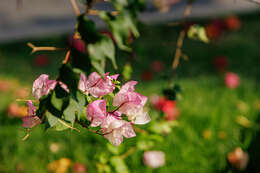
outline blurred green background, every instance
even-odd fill
[[[259,136],[260,90],[259,82],[260,72],[259,66],[260,25],[259,21],[260,13],[256,13],[239,16],[242,24],[240,30],[233,32],[226,32],[218,39],[207,44],[185,38],[183,49],[184,53],[189,57],[188,61],[181,60],[174,82],[182,87],[182,93],[177,105],[181,112],[178,122],[178,126],[173,127],[171,133],[163,136],[163,140],[159,139],[151,149],[164,151],[166,155],[166,165],[157,169],[147,168],[142,161],[143,152],[138,150],[126,158],[126,162],[131,172],[159,172],[163,173],[174,172],[201,172],[205,173],[214,172],[238,172],[227,163],[227,154],[233,151],[237,146],[249,152],[249,164],[245,172],[260,172],[258,164],[260,160]],[[112,153],[120,155],[136,144],[139,138],[146,138],[141,134],[137,133],[137,138],[127,139],[119,149],[107,149],[109,145],[107,140],[102,137],[91,133],[79,127],[82,132],[70,131],[58,132],[50,130],[46,131],[40,126],[35,128],[28,139],[22,142],[22,138],[26,135],[26,130],[22,128],[20,119],[7,115],[8,105],[12,102],[25,106],[25,102],[14,102],[18,97],[15,91],[24,87],[30,90],[33,82],[41,73],[48,73],[53,79],[57,74],[57,68],[65,56],[65,52],[47,52],[30,54],[31,50],[25,45],[29,41],[38,46],[49,46],[66,47],[68,36],[64,35],[55,35],[48,38],[34,40],[30,39],[18,42],[0,44],[0,81],[10,81],[12,85],[9,91],[0,91],[0,172],[47,172],[47,164],[63,157],[69,158],[74,162],[80,162],[86,165],[89,172],[98,172],[96,165],[100,160],[100,153],[104,153],[108,150]],[[162,89],[167,87],[168,82],[163,79],[169,75],[177,38],[181,27],[166,24],[154,25],[146,25],[140,24],[141,37],[134,42],[135,57],[132,66],[133,72],[132,79],[138,80],[137,91],[147,96],[154,94],[161,94]],[[224,84],[224,75],[220,73],[214,68],[213,61],[216,56],[227,56],[229,61],[229,70],[238,74],[241,79],[241,85],[235,89],[229,89]],[[150,63],[156,60],[161,60],[165,65],[164,70],[159,73],[152,72]],[[118,52],[117,60],[119,65],[119,73],[123,68],[130,55],[126,53]],[[37,65],[36,59],[39,54],[44,54],[48,59],[47,65],[42,66]],[[238,116],[245,116],[253,126],[246,127],[238,123]],[[206,24],[211,20],[197,19],[194,23]],[[150,81],[144,81],[144,71],[149,71]],[[156,110],[150,109],[149,111],[152,118],[158,116]],[[57,143],[59,150],[54,152],[50,147]],[[149,125],[140,128],[147,129]]]

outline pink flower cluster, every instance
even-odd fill
[[[103,79],[98,73],[94,72],[87,77],[84,74],[80,73],[80,80],[78,85],[78,89],[84,93],[88,97],[93,97],[95,101],[93,101],[87,105],[86,110],[86,118],[91,122],[90,125],[92,127],[96,127],[100,126],[101,130],[103,133],[104,137],[108,139],[113,145],[118,146],[123,141],[123,137],[130,138],[136,136],[132,126],[134,124],[146,124],[151,120],[147,112],[143,108],[147,101],[147,97],[135,92],[134,87],[137,83],[136,81],[130,81],[123,85],[118,93],[115,94],[112,105],[115,107],[115,110],[108,112],[107,109],[107,103],[105,99],[102,99],[102,97],[108,94],[113,93],[116,87],[114,83],[117,79],[119,75],[115,75],[109,76],[109,73],[106,73]],[[49,94],[52,89],[53,91],[58,83],[65,91],[69,92],[68,87],[63,83],[59,81],[54,80],[50,80],[48,75],[43,74],[38,78],[34,82],[32,92],[35,98],[39,99],[43,96]],[[28,116],[23,117],[23,127],[27,128],[31,128],[41,123],[40,118],[36,115],[35,108],[30,100],[28,103],[29,108],[28,111]],[[125,115],[127,119],[123,119],[123,115]]]
[[[175,120],[179,117],[180,112],[176,105],[176,101],[169,100],[164,97],[161,97],[157,95],[153,95],[151,98],[151,103],[154,108],[165,113],[166,117],[164,118],[168,121]]]
[[[134,131],[130,122],[123,120],[122,121],[121,113],[117,111],[111,113],[106,111],[106,101],[104,100],[97,100],[95,101],[90,103],[87,107],[87,119],[91,121],[91,125],[90,126],[94,127],[101,126],[105,138],[107,138],[113,145],[118,146],[123,140],[123,136],[127,138],[135,137],[136,135]]]
[[[144,111],[143,107],[147,101],[147,97],[135,92],[133,87],[138,83],[135,81],[130,81],[123,85],[120,91],[115,95],[113,101],[113,105],[117,108],[113,111],[107,113],[106,104],[106,100],[102,99],[91,102],[87,107],[87,119],[91,122],[90,127],[96,127],[100,126],[104,135],[113,145],[117,146],[123,141],[123,137],[130,138],[136,136],[131,124],[146,124],[151,120],[147,112]],[[115,88],[113,81],[117,79],[118,75],[108,76],[108,73],[106,73],[104,79],[103,79],[98,73],[94,72],[89,75],[88,79],[84,74],[81,74],[78,88],[86,95],[90,94],[92,97],[100,98],[108,94],[113,92]],[[129,121],[123,120],[121,115],[123,114],[127,117]]]

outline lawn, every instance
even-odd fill
[[[137,150],[125,159],[131,172],[160,172],[165,173],[172,172],[185,173],[200,172],[204,173],[215,172],[237,172],[231,168],[227,161],[227,154],[233,151],[238,146],[248,151],[250,159],[248,169],[244,172],[258,172],[260,168],[257,164],[260,160],[259,135],[258,131],[259,127],[260,99],[260,88],[259,84],[260,72],[259,65],[260,25],[259,21],[260,13],[239,16],[243,25],[238,32],[226,32],[220,39],[207,44],[185,38],[183,50],[190,60],[181,62],[174,81],[182,87],[182,93],[177,102],[181,113],[170,134],[157,136],[152,150],[163,150],[166,154],[166,165],[155,170],[145,167],[142,161],[143,151]],[[46,172],[48,163],[63,157],[69,158],[73,161],[84,163],[88,168],[88,172],[97,172],[96,163],[102,162],[101,153],[104,158],[110,157],[111,153],[115,155],[121,155],[130,148],[136,146],[137,138],[146,138],[145,134],[138,133],[136,138],[124,140],[124,144],[117,149],[111,147],[103,137],[91,133],[79,127],[82,132],[71,131],[57,132],[52,130],[44,131],[43,126],[36,127],[26,141],[21,141],[27,132],[22,128],[20,119],[8,117],[6,111],[8,105],[15,97],[12,91],[0,92],[0,172]],[[160,94],[167,85],[167,77],[170,73],[170,66],[172,62],[175,46],[180,27],[166,24],[148,25],[140,24],[141,37],[134,44],[136,55],[132,65],[133,71],[132,79],[138,80],[137,90],[144,95],[149,96],[155,93]],[[39,53],[31,55],[30,50],[26,45],[28,40],[36,45],[65,47],[68,37],[63,35],[34,40],[29,39],[24,41],[0,44],[0,80],[6,79],[15,81],[18,86],[30,87],[33,81],[42,73],[46,73],[54,77],[58,72],[57,68],[65,56],[65,52],[45,52],[49,58],[49,65],[42,67],[35,66],[34,59]],[[241,79],[241,85],[235,89],[229,89],[224,84],[223,74],[218,73],[212,63],[215,56],[227,56],[229,60],[229,70],[238,74]],[[149,81],[141,81],[141,73],[151,70],[151,63],[154,59],[162,61],[165,65],[164,71],[159,73],[152,73],[153,80]],[[119,52],[117,58],[120,72],[129,55],[125,53]],[[245,127],[237,122],[239,116],[246,117],[251,123],[252,127]],[[60,146],[59,152],[50,151],[50,146],[54,143]],[[151,118],[158,116],[156,110],[150,109]],[[205,24],[210,20],[200,19],[195,19],[198,23]],[[149,131],[149,125],[141,128]],[[106,147],[111,148],[107,151]]]

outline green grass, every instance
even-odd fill
[[[178,104],[181,114],[178,120],[180,126],[174,127],[169,135],[163,136],[163,141],[157,143],[152,149],[163,150],[166,154],[166,166],[155,170],[145,167],[142,162],[142,151],[137,151],[125,159],[132,172],[160,172],[164,173],[173,172],[184,173],[201,172],[206,173],[235,171],[229,169],[226,159],[227,154],[238,146],[248,150],[250,155],[250,164],[247,172],[257,172],[256,168],[259,158],[257,135],[254,129],[247,129],[236,123],[236,117],[241,114],[253,122],[257,122],[260,111],[255,108],[255,101],[260,100],[260,91],[259,82],[260,72],[258,59],[260,54],[260,31],[259,14],[241,16],[242,28],[237,32],[228,32],[218,41],[207,44],[185,39],[183,50],[189,57],[189,61],[185,62],[181,61],[175,80],[182,88],[183,92]],[[6,113],[6,107],[14,96],[10,97],[11,93],[0,93],[0,172],[15,172],[17,165],[22,164],[25,172],[46,172],[46,167],[49,162],[64,157],[86,164],[89,172],[97,172],[96,167],[97,155],[107,150],[107,141],[101,136],[95,135],[83,129],[78,133],[74,131],[56,132],[52,130],[45,132],[42,127],[35,128],[29,139],[25,141],[21,140],[26,133],[22,127],[19,119],[7,118]],[[137,55],[133,65],[133,79],[140,80],[140,75],[143,70],[149,70],[152,60],[161,60],[166,64],[164,73],[154,74],[154,80],[147,82],[140,82],[137,86],[137,90],[143,94],[149,96],[153,93],[160,94],[162,89],[167,86],[167,81],[163,80],[165,76],[168,76],[174,50],[174,46],[180,28],[163,25],[141,25],[141,31],[142,37],[135,42],[135,48]],[[50,57],[50,65],[40,68],[33,66],[34,55],[30,55],[30,50],[26,45],[26,41],[0,45],[0,78],[18,80],[21,85],[30,86],[35,78],[43,73],[47,73],[54,77],[57,73],[57,68],[64,56],[64,52],[54,53],[48,53]],[[218,74],[212,65],[212,59],[218,55],[228,56],[230,63],[229,70],[238,73],[241,77],[241,86],[234,90],[229,89],[224,86],[222,75]],[[52,38],[33,41],[36,45],[60,45],[57,47],[64,47],[66,42],[66,36],[59,36]],[[61,144],[60,152],[54,154],[48,149],[52,142]],[[120,52],[118,58],[119,68],[127,61],[128,55]],[[126,148],[135,145],[136,139],[128,139],[123,142]],[[202,134],[206,130],[211,130],[211,138],[205,139]],[[226,133],[226,138],[221,139],[217,136],[222,131]],[[237,104],[242,102],[247,109],[239,109]],[[152,118],[157,113],[151,110],[150,114]],[[199,20],[199,23],[205,23],[205,20]]]

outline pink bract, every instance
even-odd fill
[[[40,118],[36,115],[36,109],[33,105],[32,101],[29,100],[27,103],[28,105],[28,115],[22,118],[23,123],[22,126],[26,128],[31,128],[41,123],[41,122]]]
[[[62,82],[58,82],[55,80],[49,80],[49,76],[45,74],[42,74],[34,81],[32,91],[33,96],[37,99],[40,99],[42,96],[47,95],[48,95],[50,91],[54,89],[56,87],[57,83],[59,83],[63,89],[67,92],[69,92],[69,90],[67,86]]]
[[[96,127],[102,124],[106,118],[106,101],[104,100],[98,100],[91,102],[87,107],[87,118],[90,122],[91,120],[91,125],[89,126]]]
[[[103,133],[105,134],[104,137],[108,139],[112,145],[119,146],[123,141],[123,137],[130,138],[135,137],[136,135],[132,127],[131,123],[128,122],[124,120],[120,120],[122,119],[117,116],[120,115],[121,117],[121,113],[117,112],[112,113],[109,113],[107,117],[101,126],[102,128]]]
[[[144,111],[143,108],[147,101],[147,97],[135,92],[134,91],[134,86],[138,83],[135,81],[130,81],[123,85],[121,89],[115,96],[113,101],[113,105],[119,107],[118,111],[122,113],[127,115],[129,120],[133,122],[135,124],[145,124],[149,122],[151,120],[147,112]]]
[[[92,96],[97,97],[101,97],[110,93],[115,89],[115,86],[112,80],[116,80],[119,75],[118,74],[116,75],[108,76],[108,73],[106,73],[104,79],[96,72],[94,72],[89,75],[88,80],[87,77],[83,74],[81,72],[78,88],[85,94],[86,94],[90,93]]]

